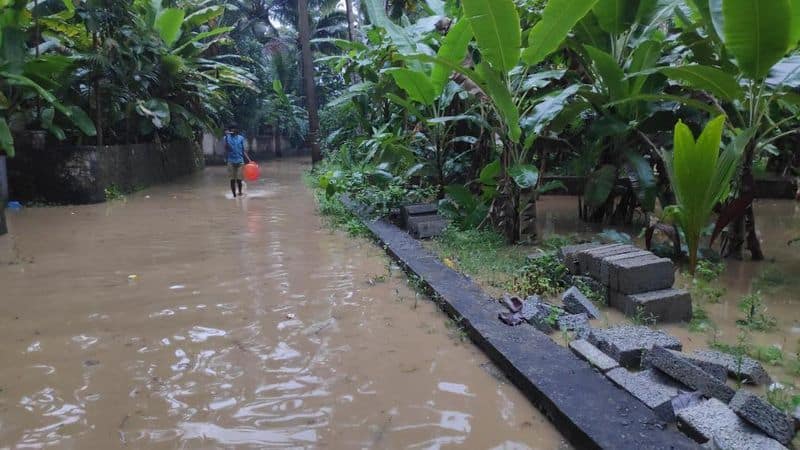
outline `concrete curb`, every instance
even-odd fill
[[[551,421],[567,440],[577,448],[591,448],[620,449],[624,448],[679,449],[698,448],[697,444],[682,434],[670,428],[651,410],[628,393],[618,388],[609,380],[571,352],[531,326],[507,327],[496,318],[502,307],[482,291],[480,287],[463,275],[449,268],[404,231],[383,219],[372,221],[364,216],[360,207],[344,195],[341,200],[352,211],[358,215],[386,251],[409,272],[417,276],[446,313],[456,320],[471,339]]]

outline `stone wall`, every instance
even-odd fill
[[[174,142],[160,145],[152,143],[144,144],[105,146],[79,146],[53,147],[43,150],[34,150],[21,146],[15,158],[8,160],[8,171],[10,199],[22,201],[37,201],[60,204],[80,204],[101,202],[105,200],[105,190],[112,186],[122,192],[128,192],[157,183],[167,181],[202,169],[204,162],[200,145],[189,142]]]
[[[209,133],[204,133],[202,141],[202,151],[207,165],[220,165],[225,164],[225,156],[226,150],[222,138]],[[272,135],[268,134],[247,138],[247,151],[252,158],[257,161],[262,161],[276,158],[273,139]],[[306,151],[292,147],[290,142],[282,137],[281,140],[281,156],[298,156],[310,154]]]

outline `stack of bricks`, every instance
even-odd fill
[[[573,275],[589,276],[606,288],[606,299],[609,305],[620,310],[628,316],[641,315],[659,322],[672,322],[689,321],[692,317],[692,303],[690,294],[686,290],[672,288],[675,280],[674,265],[670,259],[660,257],[631,245],[621,244],[600,245],[596,244],[582,244],[560,248],[559,257]]]

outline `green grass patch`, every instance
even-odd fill
[[[334,229],[338,229],[346,231],[349,235],[365,237],[370,235],[369,231],[359,218],[354,215],[337,197],[329,197],[322,193],[317,191],[316,196],[319,212],[328,226]]]
[[[508,246],[501,235],[493,231],[485,230],[460,230],[450,227],[439,237],[432,241],[433,248],[447,264],[451,265],[470,276],[484,282],[493,287],[505,289],[514,273],[524,266],[529,249],[519,246]]]

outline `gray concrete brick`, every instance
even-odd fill
[[[641,313],[646,317],[651,317],[657,322],[679,322],[690,321],[692,317],[692,299],[688,291],[674,288],[660,290],[636,294],[626,294],[612,291],[609,295],[609,305],[621,311],[628,316],[634,316]]]
[[[740,356],[736,356],[713,350],[696,350],[691,355],[692,358],[703,361],[712,362],[726,367],[729,375],[748,383],[757,384],[767,384],[771,383],[771,378],[761,364],[757,361],[744,355]]]
[[[654,346],[648,353],[647,358],[650,363],[656,368],[689,387],[700,392],[709,397],[713,397],[721,400],[727,403],[733,398],[735,392],[732,388],[694,364],[681,357],[676,355],[662,347]]]
[[[664,421],[671,422],[675,421],[675,412],[671,401],[681,393],[680,385],[653,369],[637,373],[630,372],[622,367],[607,371],[606,376],[617,385],[631,394],[655,412]]]
[[[412,216],[408,218],[408,230],[411,235],[418,239],[424,239],[434,237],[440,235],[448,225],[448,221],[443,217],[436,215],[432,215],[430,216]]]
[[[601,311],[576,287],[572,285],[562,296],[562,302],[566,311],[575,314],[586,313],[590,319],[597,319],[601,317]]]
[[[579,275],[582,273],[578,260],[577,254],[581,251],[599,246],[599,244],[591,243],[583,243],[585,244],[580,244],[561,247],[557,252],[557,256],[572,274]]]
[[[627,259],[641,257],[654,256],[654,254],[648,251],[642,250],[635,248],[637,250],[634,251],[602,257],[598,266],[596,266],[598,270],[594,272],[590,272],[590,275],[599,280],[605,284],[609,284],[609,276],[610,266],[614,263]]]
[[[591,326],[588,317],[586,313],[579,314],[564,315],[558,318],[557,323],[558,330],[574,332],[576,337],[580,339],[585,339],[591,331]]]
[[[624,367],[633,368],[640,367],[643,352],[657,346],[680,351],[683,347],[678,339],[660,330],[654,330],[644,326],[623,325],[604,329],[592,329],[588,341],[616,360]]]
[[[608,286],[610,290],[628,294],[634,294],[671,288],[675,279],[673,262],[669,259],[657,257],[653,255],[620,260],[609,264]]]
[[[672,354],[684,359],[696,365],[723,383],[727,380],[727,368],[714,362],[694,358],[688,354],[673,350],[669,350]],[[646,369],[653,367],[649,353],[645,353],[642,359],[642,368]]]
[[[619,367],[619,363],[604,353],[585,339],[579,339],[570,342],[569,347],[577,356],[587,361],[591,365],[602,372],[606,372]]]
[[[600,266],[603,258],[615,255],[635,252],[640,250],[634,246],[626,244],[610,244],[580,251],[577,255],[581,270],[583,274],[592,276],[596,279],[600,272]]]
[[[436,215],[438,212],[438,206],[434,203],[421,203],[419,204],[414,204],[402,206],[400,209],[402,225],[407,227],[409,223],[408,218],[416,216]]]
[[[790,416],[769,403],[757,395],[743,390],[739,390],[730,402],[729,407],[742,418],[782,444],[788,445],[794,436],[795,432],[794,420]]]
[[[716,399],[712,398],[704,402],[677,412],[678,428],[692,438],[701,443],[712,442],[712,448],[723,450],[743,449],[764,450],[787,450],[784,446],[777,441],[765,435],[736,415],[728,406]]]

